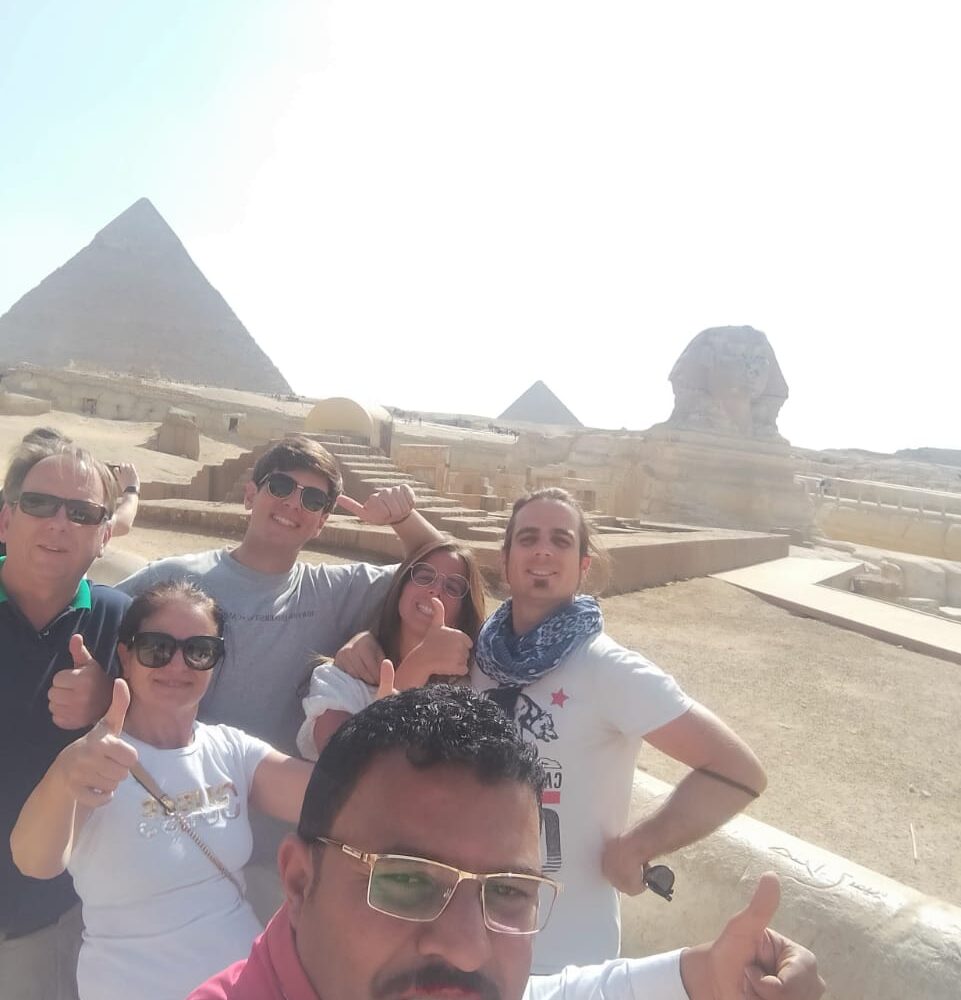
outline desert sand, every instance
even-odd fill
[[[134,462],[142,481],[187,482],[206,464],[219,464],[242,453],[245,448],[201,435],[199,462],[154,451],[144,446],[157,429],[157,422],[110,421],[59,411],[51,411],[37,416],[0,416],[0,463],[5,467],[9,454],[27,432],[38,426],[52,427],[89,449],[99,458],[107,463]]]

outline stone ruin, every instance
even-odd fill
[[[728,327],[705,329],[689,343],[673,367],[669,377],[675,394],[675,407],[665,426],[731,436],[783,442],[776,425],[777,416],[788,395],[788,388],[773,350],[765,335],[751,327]]]
[[[586,509],[621,518],[756,531],[785,530],[806,535],[813,519],[813,504],[794,480],[795,466],[788,443],[777,430],[777,416],[788,395],[788,386],[766,335],[750,327],[717,327],[698,333],[681,354],[670,373],[676,404],[668,420],[645,431],[607,431],[526,425],[516,442],[444,441],[450,448],[449,483],[459,493],[477,493],[481,481],[497,496],[509,501],[527,490],[560,485],[574,493]],[[398,427],[394,433],[404,441],[404,430]],[[426,444],[429,439],[420,434],[415,440]]]
[[[685,348],[669,374],[675,395],[675,407],[669,419],[644,432],[644,475],[639,485],[641,513],[648,518],[760,530],[784,528],[803,533],[812,525],[813,507],[804,492],[794,483],[794,465],[787,442],[778,431],[776,418],[788,394],[788,387],[767,336],[751,327],[716,327],[701,332]]]
[[[157,431],[156,450],[168,454],[182,457],[195,461],[199,461],[200,451],[200,434],[195,415],[187,410],[171,407],[166,414]]]

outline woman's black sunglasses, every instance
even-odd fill
[[[263,477],[257,484],[258,488],[265,485],[269,493],[277,499],[286,499],[296,490],[300,491],[300,503],[304,510],[314,513],[333,508],[333,499],[325,490],[317,487],[300,485],[292,476],[282,472],[273,472]]]
[[[135,635],[130,644],[140,664],[149,668],[160,668],[169,664],[178,649],[182,649],[184,662],[189,668],[199,671],[211,670],[224,656],[224,639],[216,636],[194,636],[183,639],[177,639],[167,633],[157,632],[143,632]]]
[[[106,507],[89,501],[63,498],[49,494],[29,491],[21,493],[18,499],[14,502],[24,513],[37,518],[53,518],[61,507],[65,508],[67,519],[76,525],[93,526],[100,524],[110,515]]]

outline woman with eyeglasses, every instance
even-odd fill
[[[111,708],[96,727],[62,751],[25,804],[11,837],[13,859],[24,874],[44,880],[68,869],[81,899],[85,929],[78,970],[80,1000],[180,1000],[209,975],[244,956],[262,928],[244,897],[242,870],[252,851],[249,806],[288,822],[297,822],[311,765],[281,754],[262,741],[230,726],[197,723],[197,708],[224,653],[223,616],[217,604],[195,586],[184,581],[160,585],[133,599],[120,627],[118,649],[124,680],[116,680]]]
[[[471,550],[448,539],[429,543],[414,553],[398,568],[371,631],[386,657],[395,668],[393,687],[399,690],[420,686],[434,679],[451,681],[468,673],[470,652],[486,614],[484,581]],[[304,700],[306,719],[298,736],[298,750],[309,759],[315,759],[332,734],[350,716],[374,701],[377,689],[345,673],[326,661],[314,668],[308,696]]]

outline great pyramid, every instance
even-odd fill
[[[496,419],[548,425],[573,426],[583,426],[580,422],[543,381],[537,380]]]
[[[0,365],[28,362],[47,367],[63,367],[72,361],[81,368],[159,375],[170,380],[272,393],[291,393],[290,385],[195,264],[179,239],[148,199],[140,199],[96,234],[92,242],[15,303],[0,319]]]

